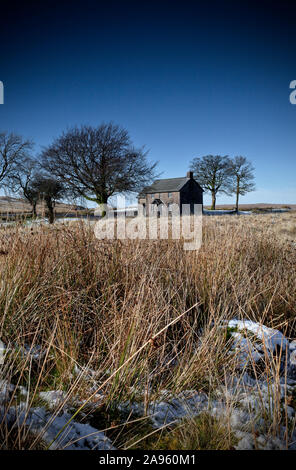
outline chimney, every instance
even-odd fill
[[[193,179],[193,172],[192,171],[188,171],[187,174],[187,178],[192,179]]]

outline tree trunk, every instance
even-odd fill
[[[97,197],[97,201],[96,201],[101,210],[101,217],[104,217],[106,215],[106,211],[104,207],[104,204],[107,204],[108,198],[105,194],[103,195],[98,195]]]
[[[36,208],[37,202],[33,202],[32,205],[32,214],[33,218],[36,218],[37,217],[37,213]]]
[[[239,192],[240,189],[239,178],[237,178],[236,193],[236,213],[238,213],[239,207],[239,194],[240,190]]]
[[[54,222],[54,207],[53,202],[51,198],[47,198],[45,199],[48,211],[48,219],[50,224],[53,224]]]
[[[239,193],[240,192],[236,191],[236,213],[238,213],[239,207]]]
[[[49,215],[48,220],[49,218],[49,223],[52,224],[54,223],[54,211],[52,206],[49,210],[48,208],[49,212]]]
[[[212,192],[212,201],[211,210],[215,210],[216,202],[216,196],[215,192]]]

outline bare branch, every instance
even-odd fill
[[[212,155],[208,155],[201,158],[195,157],[190,164],[190,170],[192,170],[197,180],[206,192],[210,192],[212,196],[212,209],[215,209],[217,192],[221,192],[229,194],[231,190],[231,178],[229,172],[230,161],[228,156]]]
[[[106,203],[109,197],[117,193],[139,191],[144,186],[150,183],[155,176],[154,170],[157,164],[149,164],[146,158],[148,153],[141,149],[135,149],[132,145],[131,140],[126,130],[109,122],[109,124],[103,124],[96,128],[89,126],[76,127],[64,133],[51,145],[43,151],[41,159],[43,168],[64,183],[69,192],[76,196],[82,196],[89,200],[95,201],[100,204]]]
[[[32,148],[33,145],[31,141],[22,139],[22,137],[12,133],[2,132],[0,134],[0,183],[3,182],[7,183],[8,178],[10,178],[17,170],[19,165],[29,156],[29,152]]]

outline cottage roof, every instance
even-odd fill
[[[139,197],[144,196],[146,195],[144,194],[150,194],[166,192],[177,192],[181,190],[182,188],[190,179],[189,177],[179,177],[177,178],[172,178],[155,180],[152,185],[146,187],[140,192]],[[197,184],[196,180],[194,180]]]
[[[180,190],[189,179],[190,178],[184,177],[178,177],[180,178],[175,178],[163,179],[155,180],[152,185],[145,187],[141,192],[141,194],[150,194],[162,192],[171,192],[180,191]]]

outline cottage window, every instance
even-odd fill
[[[172,197],[172,193],[170,192],[168,192],[168,198],[171,198]]]

